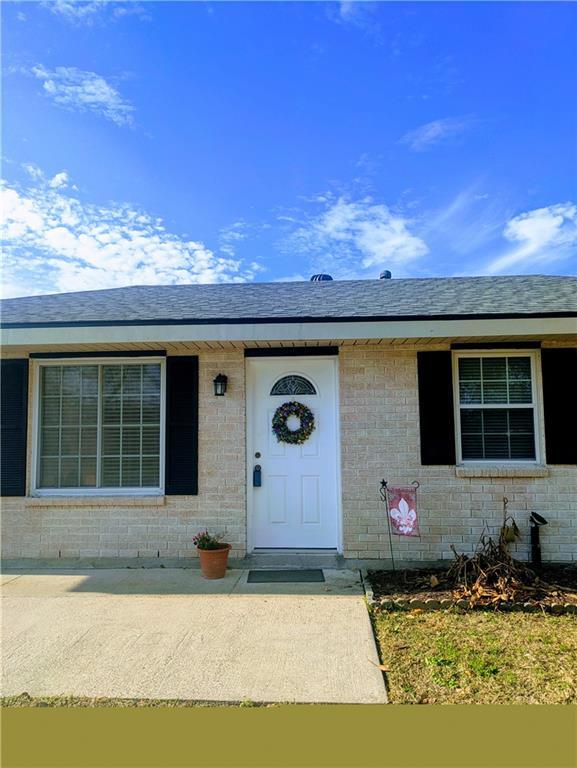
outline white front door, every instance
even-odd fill
[[[338,548],[338,518],[339,498],[337,400],[337,358],[329,357],[247,358],[247,387],[248,481],[250,528],[249,532],[253,548]],[[272,429],[273,417],[278,406],[294,401],[307,406],[314,414],[315,430],[302,445],[279,442]],[[261,486],[254,487],[254,467],[261,466]],[[293,430],[299,426],[297,417],[289,417],[288,426]]]

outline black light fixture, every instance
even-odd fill
[[[531,561],[533,566],[540,566],[542,561],[541,558],[540,531],[540,527],[548,524],[547,520],[536,512],[532,512],[530,516],[530,529],[531,551]]]
[[[213,381],[214,387],[214,392],[215,396],[224,396],[227,388],[227,384],[228,378],[226,375],[219,373]]]

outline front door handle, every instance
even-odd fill
[[[253,487],[261,487],[262,483],[261,465],[254,465],[253,474]]]

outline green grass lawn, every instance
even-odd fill
[[[373,617],[382,663],[385,668],[391,703],[406,704],[413,703],[552,704],[577,702],[577,617],[570,615],[555,616],[543,614],[505,613],[476,611],[463,613],[451,610],[426,612],[374,612]]]
[[[259,704],[248,700],[240,702],[220,702],[173,699],[130,699],[98,697],[60,696],[32,697],[26,693],[20,695],[0,697],[0,706],[5,707],[70,707],[93,708],[111,707],[122,708],[173,708],[196,707],[243,707],[278,706],[275,704]]]

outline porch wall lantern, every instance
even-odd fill
[[[214,387],[214,392],[215,396],[222,396],[226,393],[227,387],[228,378],[226,375],[219,373],[213,381]]]

